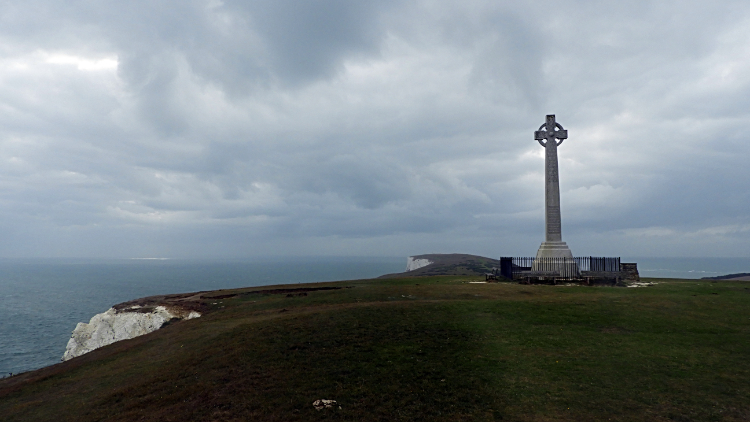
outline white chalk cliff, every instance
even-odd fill
[[[157,306],[146,312],[136,305],[129,308],[118,310],[111,308],[105,312],[92,317],[89,323],[78,323],[71,336],[62,359],[64,361],[82,355],[100,347],[108,345],[121,340],[129,339],[152,332],[162,327],[164,323],[175,318],[182,319],[190,319],[200,317],[201,313],[175,308],[168,308],[164,306]]]
[[[433,263],[433,262],[427,259],[416,259],[412,256],[408,257],[407,262],[406,272],[415,270],[424,267]]]

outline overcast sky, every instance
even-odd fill
[[[0,3],[0,257],[251,257],[275,255],[405,256],[426,253],[470,253],[493,257],[534,255],[544,236],[544,152],[532,134],[553,113],[570,134],[559,150],[563,238],[576,256],[749,256],[750,247],[750,3],[746,1],[521,1],[189,0],[161,1],[6,0]]]

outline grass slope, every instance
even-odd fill
[[[225,297],[232,293],[261,289],[222,292],[205,317],[176,323],[148,335],[108,346],[67,362],[0,381],[0,418],[4,421],[204,421],[416,420],[663,421],[750,421],[750,283],[666,280],[646,289],[528,286],[508,283],[468,285],[468,277],[427,277],[326,283],[318,286],[354,287],[287,295],[280,291]],[[316,399],[336,399],[341,407],[316,411],[311,404]]]

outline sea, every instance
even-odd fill
[[[115,304],[146,296],[244,287],[374,278],[384,274],[402,272],[406,266],[406,257],[306,257],[302,258],[269,258],[246,261],[167,259],[0,259],[0,377],[41,368],[59,362],[72,332],[78,322],[88,322],[94,315],[105,311]],[[736,273],[750,272],[750,258],[649,258],[627,257],[621,262],[637,262],[640,276],[694,279]]]
[[[0,377],[36,369],[60,362],[72,332],[78,322],[88,322],[94,315],[104,312],[113,305],[145,296],[268,285],[306,283],[374,278],[384,274],[403,272],[406,267],[406,257],[369,258],[365,257],[307,257],[303,258],[270,258],[248,261],[160,259],[0,259]]]

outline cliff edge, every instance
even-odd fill
[[[187,320],[199,317],[207,310],[207,304],[202,292],[192,293],[154,296],[142,298],[115,305],[105,312],[96,315],[87,323],[81,322],[77,324],[67,344],[66,349],[61,360],[65,361],[118,341],[134,338],[157,330],[169,323],[179,320]]]
[[[149,333],[160,328],[166,323],[178,319],[192,319],[202,316],[198,312],[175,307],[158,306],[151,308],[145,308],[139,305],[119,310],[112,308],[91,318],[89,323],[78,323],[73,332],[67,344],[62,360],[65,361],[118,341],[129,339]]]

